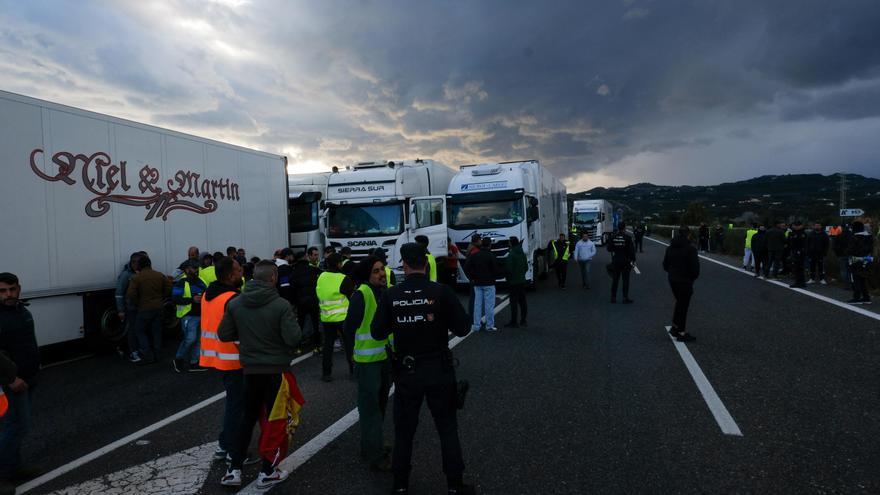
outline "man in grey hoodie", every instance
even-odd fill
[[[301,338],[301,329],[297,326],[292,306],[275,290],[279,271],[273,262],[264,259],[255,266],[253,280],[249,281],[241,295],[229,302],[217,333],[222,342],[239,341],[240,361],[244,371],[245,406],[243,423],[239,429],[231,464],[221,481],[225,486],[241,486],[241,471],[254,426],[261,417],[261,412],[266,411],[267,420],[261,422],[260,454],[262,458],[262,468],[257,480],[257,488],[264,489],[284,481],[290,474],[276,466],[286,457],[289,444],[288,429],[297,425],[298,417],[297,412],[303,401],[290,370],[290,365],[295,355],[295,349]],[[283,427],[279,430],[271,413],[281,409],[292,412],[291,422],[285,413]],[[300,405],[287,404],[291,400],[295,401]]]

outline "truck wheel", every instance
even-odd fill
[[[99,323],[99,329],[101,337],[106,341],[113,342],[115,343],[121,341],[126,335],[126,328],[119,319],[115,307],[108,307],[101,313]]]

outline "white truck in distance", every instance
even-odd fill
[[[589,200],[577,200],[573,202],[572,217],[572,226],[571,230],[573,237],[579,238],[582,232],[587,232],[591,240],[597,244],[604,245],[608,237],[612,233],[613,227],[613,207],[609,201],[601,199],[593,199]]]
[[[492,238],[492,250],[497,257],[506,257],[509,250],[509,238],[515,236],[520,240],[529,262],[529,269],[525,277],[530,284],[547,271],[548,256],[546,250],[549,242],[568,229],[566,187],[535,160],[461,166],[459,173],[454,177],[449,187],[447,196],[449,225],[449,237],[464,252],[474,234]],[[459,282],[468,282],[463,272],[459,270]]]
[[[329,175],[325,232],[328,244],[338,249],[349,247],[355,260],[365,256],[370,249],[378,247],[385,249],[390,267],[398,274],[403,274],[399,249],[405,242],[412,242],[418,234],[429,237],[429,251],[438,257],[447,255],[447,240],[445,194],[454,172],[449,168],[432,160],[412,160],[362,162]]]
[[[118,274],[133,252],[146,250],[156,270],[169,274],[186,258],[188,246],[225,251],[227,246],[244,247],[248,253],[265,257],[288,242],[286,210],[286,158],[0,91],[0,156],[4,156],[0,196],[0,221],[5,233],[0,238],[1,270],[17,273],[34,319],[39,346],[97,336],[116,341],[124,336],[115,308],[114,291]]]
[[[321,173],[293,174],[288,176],[288,213],[290,237],[290,247],[295,251],[304,251],[309,247],[316,246],[322,254],[326,239],[320,229],[321,202],[326,199],[330,172],[319,172]]]

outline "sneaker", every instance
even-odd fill
[[[242,486],[241,470],[237,469],[228,469],[224,475],[221,479],[220,483],[224,486]]]
[[[498,331],[498,328],[494,326],[491,327],[486,329],[486,331],[490,332],[494,332]]]
[[[182,360],[174,359],[172,363],[173,368],[176,373],[181,373],[183,372],[185,368],[184,363]]]
[[[262,489],[268,488],[281,483],[287,479],[290,473],[288,471],[277,468],[276,467],[272,473],[268,474],[260,472],[257,479],[256,486],[257,488]]]
[[[201,366],[197,363],[191,363],[187,371],[190,372],[203,372],[208,371],[209,368]]]
[[[872,304],[872,303],[871,299],[866,298],[861,300],[861,304],[868,304],[868,305]]]
[[[132,363],[138,363],[142,360],[138,352],[134,351],[130,353],[128,357],[128,361]]]
[[[861,299],[849,299],[851,300],[847,301],[848,304],[859,305],[863,303]]]
[[[823,279],[818,282],[822,285],[827,285],[827,282]]]
[[[213,457],[213,459],[218,460],[223,460],[227,459],[228,455],[227,451],[219,447],[217,447],[214,452]]]
[[[817,283],[812,279],[808,279],[810,280],[807,280],[806,284],[812,284]]]
[[[474,333],[479,332],[481,329],[481,327],[473,326],[471,328],[471,332]]]

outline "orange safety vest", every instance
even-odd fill
[[[8,409],[8,400],[1,386],[0,389],[0,417],[4,416]]]
[[[224,315],[227,302],[238,293],[230,291],[222,294],[212,300],[202,299],[201,306],[201,318],[200,357],[199,364],[204,367],[209,367],[225,371],[237,370],[242,368],[239,358],[239,349],[237,343],[220,341],[217,332]]]

